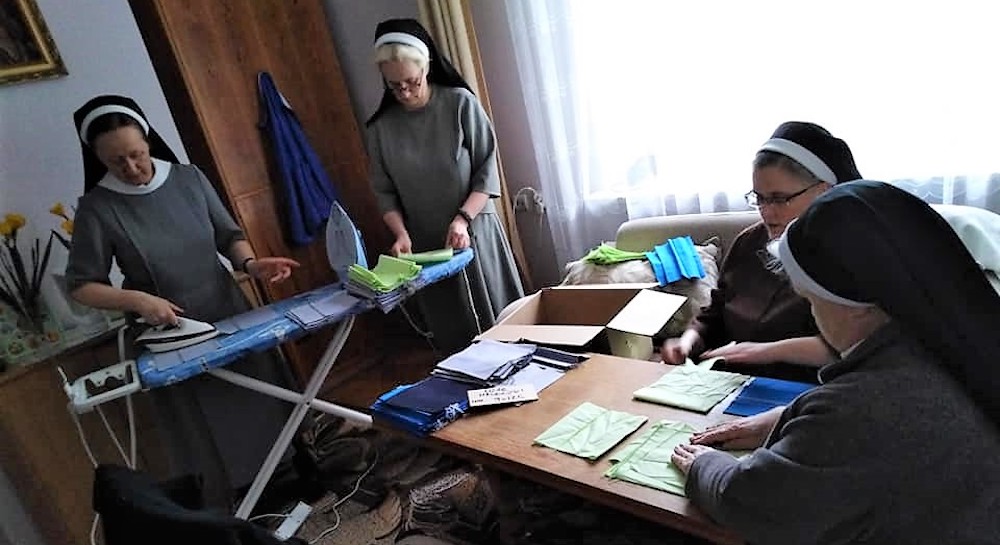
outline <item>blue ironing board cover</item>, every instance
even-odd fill
[[[144,389],[150,389],[176,383],[203,373],[207,370],[227,365],[253,352],[265,351],[285,342],[299,338],[314,330],[336,323],[349,316],[359,314],[380,306],[373,301],[348,298],[343,285],[339,283],[324,286],[216,323],[216,328],[224,332],[215,338],[181,350],[159,353],[143,352],[137,360],[138,374]],[[467,249],[459,252],[449,261],[423,267],[418,277],[397,289],[401,296],[394,304],[399,304],[409,295],[428,285],[454,275],[464,269],[473,260],[473,250]],[[304,325],[293,311],[304,306],[331,300],[339,301],[338,314],[326,316]],[[242,318],[253,324],[228,334],[224,333]]]

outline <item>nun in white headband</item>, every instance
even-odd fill
[[[137,104],[127,97],[107,95],[92,99],[73,114],[84,157],[85,193],[79,200],[66,276],[73,298],[92,307],[122,311],[131,320],[142,316],[148,324],[175,323],[179,315],[210,323],[250,309],[231,273],[217,257],[222,253],[239,269],[263,280],[279,281],[288,277],[296,262],[285,258],[258,258],[201,170],[191,165],[177,164],[177,158],[152,127]],[[174,386],[152,390],[176,472],[199,473],[205,480],[210,502],[227,507],[237,489],[249,484],[289,412],[286,404],[208,377],[194,378]],[[281,385],[291,384],[288,372],[278,359],[265,355],[234,364],[238,371]],[[113,285],[109,275],[114,261],[124,277],[121,287]]]
[[[882,182],[859,181],[837,186],[816,200],[777,243],[780,261],[796,289],[809,300],[823,336],[842,358],[820,370],[821,385],[797,398],[787,407],[710,428],[675,450],[672,462],[687,475],[686,495],[716,521],[737,531],[750,543],[786,544],[883,543],[931,544],[950,543],[1000,543],[1000,456],[1000,334],[1000,300],[971,254],[946,221],[915,196]],[[741,460],[711,447],[757,449]]]
[[[394,19],[381,22],[375,32],[375,62],[386,85],[380,106],[366,123],[372,185],[385,223],[395,238],[390,250],[393,255],[450,248],[458,250],[472,247],[476,257],[462,275],[423,289],[417,299],[436,346],[446,353],[465,347],[474,336],[492,326],[496,315],[509,303],[524,294],[511,249],[498,217],[495,200],[500,194],[500,179],[497,158],[497,143],[491,123],[478,99],[447,59],[443,57],[425,29],[414,19]]]
[[[816,368],[832,360],[833,354],[820,337],[807,303],[791,289],[786,277],[772,271],[774,259],[767,255],[765,245],[774,239],[819,196],[834,185],[861,178],[847,143],[815,123],[792,121],[781,124],[758,149],[753,161],[752,180],[754,189],[746,194],[747,203],[759,211],[760,221],[739,234],[733,242],[721,267],[718,289],[713,291],[711,302],[692,321],[680,337],[667,340],[660,352],[666,363],[679,364],[687,358],[724,357],[726,362],[717,368],[749,374],[816,383]]]

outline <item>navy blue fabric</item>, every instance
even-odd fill
[[[750,416],[765,412],[776,407],[789,404],[800,394],[813,388],[815,385],[810,384],[763,377],[756,377],[748,384],[744,388],[724,411],[724,413],[739,416]]]
[[[321,232],[334,201],[339,200],[335,189],[307,138],[297,118],[278,90],[270,74],[262,72],[257,76],[262,110],[262,128],[268,131],[284,191],[283,210],[290,243],[295,246],[309,245]]]

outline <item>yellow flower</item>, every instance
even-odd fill
[[[74,224],[73,220],[67,219],[61,223],[61,227],[66,234],[72,236],[73,232]]]
[[[52,206],[49,210],[50,213],[57,216],[68,219],[66,213],[64,206],[61,202],[57,202],[56,204]]]
[[[15,231],[21,228],[26,224],[26,220],[24,216],[20,214],[13,213],[9,213],[5,215],[4,221],[10,225],[12,230]]]
[[[0,236],[5,237],[3,238],[9,237],[12,233],[14,228],[12,224],[9,220],[5,218],[4,221],[0,222]]]

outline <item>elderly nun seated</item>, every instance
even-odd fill
[[[836,186],[815,201],[777,242],[776,252],[795,289],[809,300],[822,336],[840,353],[841,359],[820,369],[821,385],[797,398],[787,407],[710,428],[675,450],[672,461],[687,475],[686,495],[716,521],[741,533],[750,543],[775,544],[905,543],[910,544],[1000,544],[1000,356],[1000,299],[966,246],[940,214],[911,194],[880,182],[859,181]],[[740,460],[712,446],[757,448]]]

